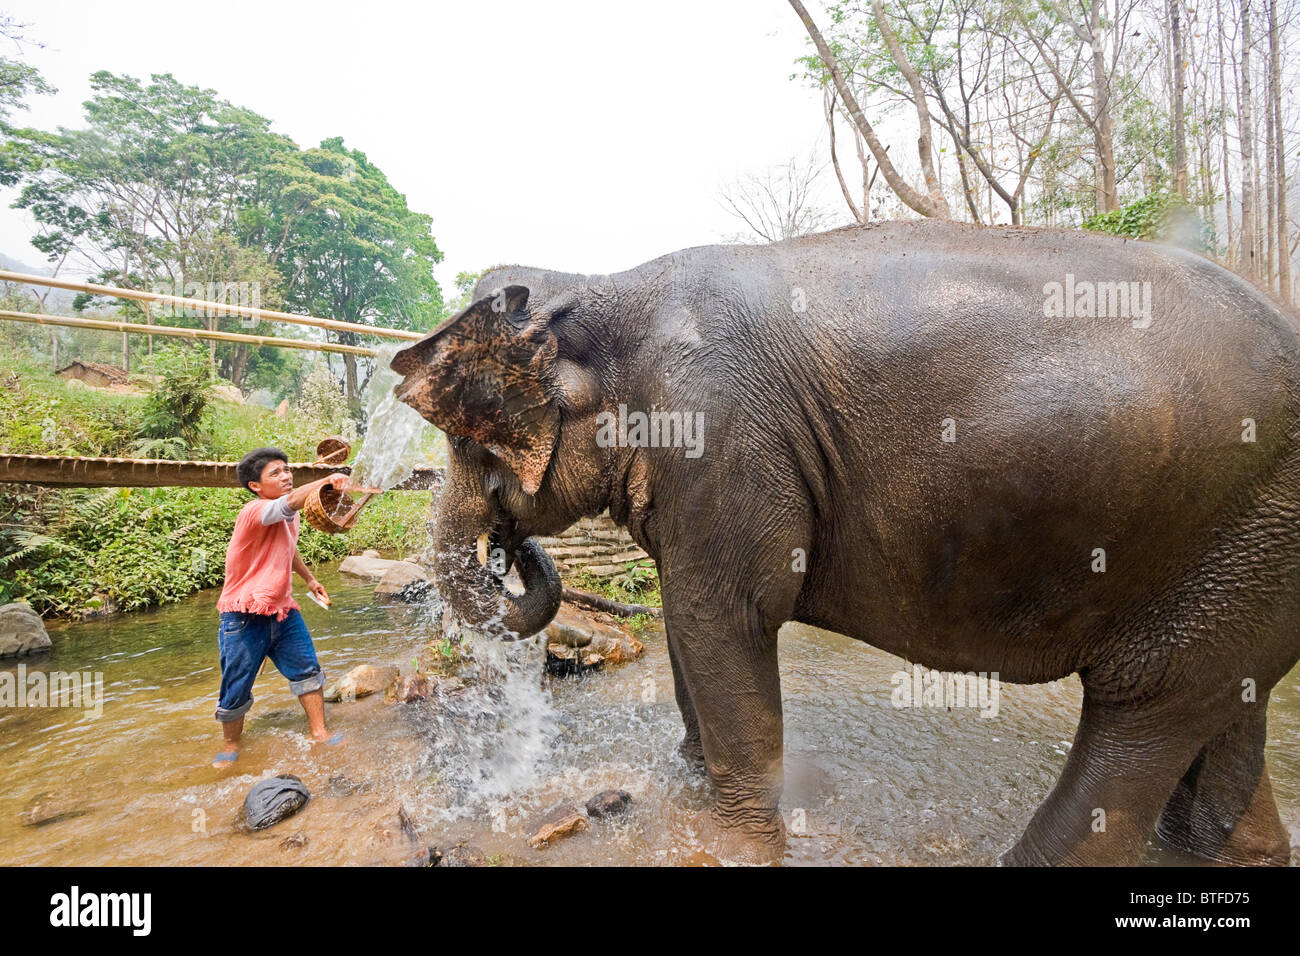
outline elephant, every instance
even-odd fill
[[[1084,693],[1078,729],[1057,783],[998,862],[1009,865],[1136,864],[1153,834],[1182,852],[1230,864],[1287,864],[1290,850],[1263,759],[1269,691],[1300,658],[1300,347],[1295,320],[1249,283],[1190,250],[1089,232],[921,221],[857,225],[765,245],[710,245],[678,251],[616,275],[583,275],[506,265],[483,274],[466,309],[392,358],[396,394],[449,436],[449,465],[433,529],[436,585],[459,619],[509,637],[545,628],[562,600],[557,568],[534,540],[606,510],[657,563],[675,696],[685,727],[680,753],[708,774],[714,801],[698,822],[704,843],[731,860],[778,862],[784,845],[779,627],[793,620],[846,635],[938,672],[988,672],[1009,683],[1043,683],[1078,674]],[[522,595],[503,588],[500,572],[515,566],[525,586]],[[504,559],[493,570],[479,542]]]

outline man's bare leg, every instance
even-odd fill
[[[307,716],[310,734],[315,741],[322,742],[329,740],[330,736],[325,726],[323,702],[323,691],[318,689],[299,694],[299,700]]]
[[[239,749],[239,743],[242,733],[244,719],[242,716],[234,720],[222,722],[222,727],[224,743],[222,754],[237,754]],[[232,761],[217,761],[212,765],[218,768],[230,765]]]

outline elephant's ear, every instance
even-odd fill
[[[389,366],[405,378],[395,389],[397,397],[448,434],[470,438],[484,446],[515,472],[527,494],[536,494],[548,466],[559,431],[559,412],[552,391],[556,342],[543,317],[536,319],[527,312],[528,288],[509,286],[484,297],[416,343],[398,352]]]

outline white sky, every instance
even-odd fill
[[[803,28],[785,0],[663,0],[653,3],[585,2],[365,3],[225,2],[217,5],[117,0],[96,2],[13,0],[0,8],[29,25],[28,35],[47,46],[23,54],[60,92],[30,99],[31,109],[14,120],[38,127],[79,126],[90,73],[102,69],[138,76],[170,72],[186,84],[214,88],[221,97],[271,118],[273,127],[306,148],[337,134],[377,164],[414,209],[433,216],[433,235],[446,256],[436,273],[450,299],[456,272],[509,262],[587,273],[615,272],[679,248],[719,241],[744,227],[717,204],[718,188],[746,172],[758,172],[824,142],[820,95],[789,78],[805,48]],[[44,259],[28,242],[34,230],[26,213],[7,208],[16,192],[0,191],[0,251],[33,265]]]

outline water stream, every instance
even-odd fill
[[[709,803],[708,783],[688,770],[674,751],[681,734],[664,637],[649,633],[641,660],[579,678],[529,678],[535,668],[521,663],[492,708],[481,698],[454,707],[391,704],[376,696],[327,706],[328,724],[348,736],[342,748],[310,747],[302,714],[285,681],[269,665],[257,683],[239,764],[225,771],[208,765],[219,747],[219,728],[212,716],[218,682],[215,589],[169,606],[101,621],[50,626],[53,652],[25,662],[27,669],[103,672],[105,699],[100,717],[52,708],[0,708],[0,862],[7,864],[392,864],[413,853],[396,815],[402,806],[426,842],[446,847],[467,840],[501,865],[590,864],[648,865],[705,862],[692,840],[692,818]],[[989,864],[1015,839],[1056,779],[1072,738],[1080,697],[1077,680],[1027,687],[1003,686],[997,718],[983,719],[975,709],[896,708],[891,701],[899,659],[840,636],[788,624],[780,641],[786,732],[784,814],[792,827],[788,863]],[[325,670],[336,677],[358,663],[394,662],[406,668],[436,628],[429,608],[378,602],[369,585],[324,567],[317,572],[335,600],[329,612],[301,601]],[[1300,844],[1300,675],[1297,668],[1276,688],[1270,706],[1268,758],[1283,821]],[[616,787],[628,790],[636,801],[630,814],[540,851],[526,845],[533,823],[552,805]],[[299,814],[261,833],[243,833],[235,825],[245,792],[263,775],[288,772],[303,778],[314,797]],[[41,793],[51,793],[81,814],[34,828],[20,824],[21,812]],[[1175,854],[1153,845],[1147,863],[1176,862]],[[491,645],[479,654],[529,653],[525,646]]]

